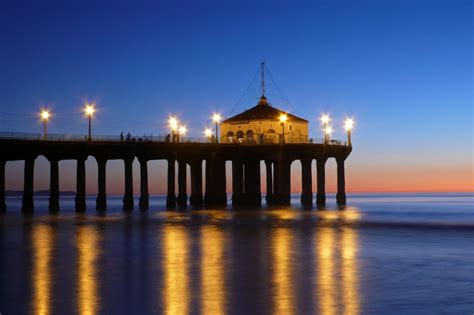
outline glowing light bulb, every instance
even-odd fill
[[[88,116],[93,116],[95,112],[95,105],[93,104],[88,104],[86,103],[84,110],[85,114]]]
[[[353,129],[354,125],[354,123],[353,119],[349,118],[348,117],[345,121],[345,122],[344,126],[345,130],[349,131],[349,130]]]
[[[206,128],[204,131],[204,134],[205,136],[210,138],[213,134],[212,130],[210,128]]]
[[[220,114],[216,113],[214,113],[212,117],[212,118],[215,123],[219,123],[222,118]]]
[[[176,117],[170,116],[168,122],[170,127],[173,131],[178,129],[178,125],[179,123]]]
[[[46,110],[42,110],[40,114],[41,118],[43,121],[47,121],[50,117],[50,112]]]
[[[282,123],[286,122],[288,118],[286,114],[282,114],[279,116],[279,120],[281,124]]]
[[[329,115],[325,114],[323,114],[320,119],[323,124],[327,124],[330,120],[330,119]]]

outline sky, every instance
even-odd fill
[[[329,1],[293,2],[277,1],[194,2],[54,1],[21,2],[8,0],[0,2],[0,131],[40,133],[43,129],[37,115],[41,107],[48,107],[54,113],[47,129],[50,133],[83,134],[87,133],[87,122],[82,113],[83,102],[96,101],[98,112],[93,122],[93,134],[118,135],[122,131],[135,135],[167,133],[166,120],[171,113],[188,125],[190,136],[200,137],[204,128],[211,125],[210,115],[215,111],[229,117],[255,105],[260,95],[258,79],[252,81],[261,61],[265,60],[273,80],[267,80],[267,95],[272,105],[310,120],[310,137],[322,138],[319,116],[323,113],[331,114],[335,139],[346,139],[342,125],[345,117],[354,117],[356,126],[352,134],[353,150],[346,162],[346,188],[348,192],[425,192],[474,191],[473,90],[473,5],[471,1]],[[123,193],[123,162],[114,161],[108,164],[108,192]],[[152,162],[150,166],[150,193],[163,193],[164,162]],[[60,164],[61,190],[75,190],[75,162],[67,161]],[[21,189],[23,171],[21,162],[8,162],[6,189]],[[37,161],[35,189],[48,189],[49,165],[41,156]],[[93,159],[87,160],[88,192],[96,192],[97,168]],[[328,191],[335,191],[335,161],[327,164]],[[300,164],[295,162],[293,166],[292,191],[300,191]],[[138,163],[135,161],[135,191],[138,192]]]

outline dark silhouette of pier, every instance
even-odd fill
[[[134,209],[132,164],[135,158],[140,162],[140,189],[139,208],[147,209],[149,204],[147,162],[151,160],[167,160],[167,208],[186,208],[188,204],[188,194],[186,186],[186,166],[190,165],[191,187],[189,203],[193,208],[227,206],[226,171],[226,161],[232,161],[232,206],[237,207],[244,206],[261,207],[260,162],[265,161],[267,194],[265,200],[268,205],[290,205],[291,162],[300,160],[302,167],[302,187],[301,202],[303,206],[312,207],[314,198],[312,187],[311,161],[316,160],[317,188],[315,201],[317,206],[324,206],[326,202],[325,183],[325,164],[328,159],[333,158],[337,161],[337,205],[346,205],[344,163],[352,150],[351,146],[340,142],[324,143],[246,144],[194,143],[169,143],[162,141],[123,141],[109,140],[97,141],[58,139],[52,139],[47,141],[25,138],[0,139],[0,211],[5,211],[5,166],[7,161],[24,160],[24,182],[22,204],[23,213],[32,212],[34,208],[33,195],[33,182],[35,167],[35,159],[39,156],[45,156],[50,162],[50,185],[49,208],[51,212],[59,212],[59,160],[77,160],[76,191],[75,203],[77,212],[86,211],[86,176],[85,161],[90,156],[94,157],[98,166],[98,192],[96,203],[96,210],[106,210],[106,165],[108,160],[123,160],[125,167],[125,182],[123,202],[123,210],[130,210]],[[175,187],[176,175],[178,179],[178,187]],[[201,187],[204,177],[205,187]]]

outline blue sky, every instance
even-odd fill
[[[346,116],[354,116],[357,124],[353,134],[354,151],[348,162],[360,187],[372,169],[374,179],[379,169],[394,171],[386,176],[410,175],[412,171],[427,168],[418,175],[428,180],[439,172],[437,189],[442,189],[444,173],[453,175],[460,187],[472,187],[473,149],[473,100],[472,1],[324,1],[292,4],[288,2],[235,2],[224,4],[210,2],[176,3],[77,2],[73,1],[36,3],[5,1],[0,4],[0,90],[2,97],[0,108],[0,131],[42,132],[36,114],[42,105],[49,105],[55,113],[48,130],[52,133],[86,133],[87,123],[82,117],[81,106],[85,100],[96,101],[100,111],[93,125],[95,133],[117,135],[122,131],[137,134],[164,134],[168,114],[176,114],[189,126],[191,135],[201,136],[203,128],[209,125],[212,111],[219,111],[227,117],[237,104],[234,114],[255,105],[260,94],[257,79],[238,105],[263,57],[279,89],[268,82],[269,101],[275,106],[310,120],[310,136],[321,137],[318,118],[322,112],[329,112],[333,118],[336,138],[344,138],[342,123]]]

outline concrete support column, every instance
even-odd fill
[[[187,171],[186,169],[187,165],[185,161],[179,159],[178,164],[178,192],[177,203],[180,208],[186,208],[187,206],[187,181],[186,179],[187,175]]]
[[[79,212],[84,212],[86,209],[86,175],[85,162],[85,158],[81,158],[77,160],[76,179],[76,195],[75,199],[76,211]]]
[[[25,159],[24,172],[24,185],[22,203],[22,213],[32,213],[34,210],[33,194],[34,176],[34,171],[35,157],[30,157]]]
[[[311,207],[313,204],[312,185],[312,181],[311,164],[312,160],[310,159],[303,159],[301,160],[302,170],[302,185],[301,204],[306,207]]]
[[[54,213],[59,211],[59,171],[58,160],[56,159],[50,159],[50,186],[49,207],[49,211]]]
[[[197,208],[201,208],[203,204],[202,183],[202,160],[196,159],[191,162],[191,190],[190,203],[193,207]]]
[[[238,159],[234,159],[233,161],[232,159],[232,191],[233,189],[232,198],[232,206],[237,207],[237,206],[241,206],[243,202],[243,165],[242,161]]]
[[[266,201],[267,205],[271,205],[273,200],[273,179],[272,166],[272,162],[268,160],[265,161],[266,171]]]
[[[2,213],[6,211],[5,194],[5,171],[6,161],[4,160],[0,160],[0,213]]]
[[[225,168],[226,161],[222,159],[215,159],[213,163],[213,175],[214,179],[213,183],[215,196],[214,199],[214,204],[219,207],[223,207],[227,206],[226,180],[226,166]]]
[[[326,202],[325,185],[325,166],[327,159],[325,158],[321,158],[323,159],[317,159],[317,189],[316,204],[319,206],[325,206]]]
[[[204,204],[208,207],[213,206],[214,204],[213,199],[215,196],[215,188],[213,174],[213,159],[210,158],[205,161],[205,189]]]
[[[245,161],[244,176],[244,188],[245,204],[251,206],[257,206],[257,207],[261,206],[261,200],[260,177],[260,161],[257,159],[249,159]]]
[[[336,159],[337,165],[337,193],[336,198],[338,206],[342,206],[346,205],[346,201],[345,182],[345,160],[343,159]]]
[[[280,205],[291,205],[291,162],[284,157],[280,157],[276,165],[277,169],[275,173],[277,173],[276,177],[278,181],[277,185],[277,190],[275,190],[276,198],[276,203]]]
[[[96,201],[96,209],[100,211],[103,211],[107,209],[106,185],[106,168],[107,160],[105,159],[97,159],[98,169],[98,193]]]
[[[148,178],[148,169],[147,165],[148,161],[147,159],[141,158],[140,160],[139,158],[140,168],[140,193],[139,204],[139,208],[143,210],[148,209],[149,205],[149,199]]]
[[[133,210],[134,206],[133,193],[133,167],[132,169],[133,161],[134,157],[128,157],[124,159],[125,171],[125,191],[123,199],[123,210]]]
[[[168,159],[167,161],[168,165],[167,172],[167,198],[166,205],[168,209],[174,209],[176,206],[175,182],[176,178],[175,171],[175,159]],[[184,186],[184,192],[186,195],[186,189]],[[183,167],[186,167],[185,163]],[[186,180],[185,176],[183,180]],[[184,183],[185,187],[186,183]],[[186,169],[183,170],[186,171]]]

